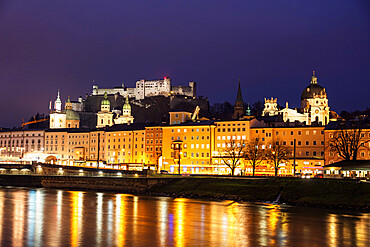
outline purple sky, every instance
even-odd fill
[[[187,0],[183,1],[125,1],[65,0],[61,1],[39,0],[0,0],[0,127],[18,126],[36,112],[48,112],[48,100],[55,100],[57,89],[61,90],[63,102],[69,94],[73,100],[91,92],[94,79],[101,88],[119,85],[123,82],[131,88],[138,79],[158,79],[168,75],[176,85],[194,81],[198,82],[198,94],[208,96],[211,103],[228,101],[234,103],[236,95],[238,80],[240,76],[244,101],[252,103],[265,97],[277,96],[279,104],[284,105],[288,99],[290,107],[299,107],[301,91],[309,84],[312,70],[316,70],[319,84],[325,87],[328,93],[330,107],[335,111],[363,109],[370,106],[370,5],[368,0],[298,1],[266,1],[262,0],[250,1]]]

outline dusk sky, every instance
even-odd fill
[[[88,0],[84,1],[16,0],[0,0],[0,127],[20,126],[23,118],[27,121],[35,112],[48,113],[49,101],[56,99],[57,89],[61,91],[63,103],[69,94],[72,100],[91,92],[93,81],[101,87],[119,86],[123,81],[127,87],[133,87],[138,79],[160,79],[166,76],[171,77],[173,85],[186,84],[190,81],[198,82],[198,95],[207,96],[211,103],[228,101],[234,104],[236,96],[238,79],[240,77],[244,101],[251,104],[266,97],[277,97],[280,106],[289,101],[289,107],[300,107],[300,98],[302,91],[309,84],[313,69],[317,71],[318,83],[326,88],[331,109],[335,111],[365,109],[370,106],[370,4],[368,0],[302,1],[263,1],[217,1],[188,0],[184,1],[134,1],[114,0],[102,1]]]

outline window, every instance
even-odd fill
[[[301,145],[301,141],[298,141],[298,145]]]
[[[309,145],[309,141],[306,141],[306,145]]]

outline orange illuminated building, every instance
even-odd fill
[[[145,156],[146,163],[152,164],[157,166],[156,167],[158,168],[160,158],[162,155],[162,127],[160,126],[152,126],[148,127],[145,127],[145,152],[146,158]]]
[[[145,126],[140,124],[131,124],[129,125],[123,124],[121,125],[115,125],[109,128],[106,132],[106,159],[108,164],[115,165],[119,165],[123,166],[127,169],[138,170],[142,170],[144,165],[146,164],[145,155]]]
[[[201,121],[199,122],[190,122],[177,125],[165,126],[162,127],[163,133],[162,161],[159,165],[160,170],[166,170],[172,173],[178,173],[179,161],[180,156],[180,172],[186,174],[211,174],[218,173],[213,164],[212,157],[212,151],[214,150],[215,124],[211,121]],[[179,142],[179,148],[175,149],[174,142]]]

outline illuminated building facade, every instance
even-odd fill
[[[137,124],[133,124],[129,125],[115,125],[110,128],[106,131],[106,160],[108,164],[117,164],[126,165],[126,169],[141,169],[143,164],[146,164],[147,162],[145,158],[145,125]]]
[[[49,125],[50,129],[74,128],[79,128],[80,120],[79,114],[75,111],[73,109],[72,104],[69,97],[65,105],[65,110],[62,110],[62,102],[60,98],[60,93],[58,90],[57,98],[55,101],[54,106],[54,110],[52,111],[51,112],[52,102],[50,102],[50,123]]]
[[[334,136],[336,132],[341,132],[341,128],[346,129],[350,132],[356,128],[350,126],[354,123],[349,122],[345,122],[335,121],[336,122],[331,122],[326,126],[325,131],[325,147],[327,147],[325,154],[325,165],[329,165],[344,160],[339,155],[328,148],[330,139]],[[360,124],[361,131],[360,136],[360,142],[363,143],[358,149],[357,156],[357,160],[370,160],[370,123],[362,122],[364,123],[359,123],[355,122],[355,125]],[[339,127],[342,125],[344,127]]]
[[[191,173],[212,174],[217,173],[214,168],[212,158],[212,151],[214,150],[215,124],[211,121],[200,121],[198,122],[190,122],[178,125],[166,126],[162,126],[163,136],[163,145],[161,169],[166,170],[172,173],[177,173],[179,165],[179,156],[180,158],[180,167],[181,173]],[[180,142],[179,150],[174,150],[174,142]]]
[[[96,127],[99,128],[100,128],[113,125],[113,114],[110,110],[110,102],[108,99],[107,94],[105,91],[104,98],[101,102],[101,109],[97,114],[97,123]]]
[[[301,95],[301,108],[291,109],[288,107],[288,103],[286,103],[286,108],[279,110],[277,106],[277,98],[265,99],[265,107],[263,111],[263,116],[271,116],[282,115],[284,122],[293,122],[297,121],[303,123],[307,125],[312,125],[312,124],[325,126],[329,123],[330,109],[328,105],[328,101],[327,94],[325,88],[318,84],[317,79],[314,72],[311,78],[310,85],[306,87],[303,91]]]
[[[163,146],[162,139],[162,127],[160,126],[148,126],[150,127],[145,127],[145,151],[146,157],[145,159],[147,163],[156,165],[158,170],[159,164],[161,164],[162,158],[162,144]]]
[[[117,93],[124,97],[134,98],[138,101],[147,97],[158,96],[163,96],[167,97],[170,95],[182,95],[190,97],[196,97],[196,82],[189,82],[189,86],[178,85],[180,86],[171,86],[171,79],[167,77],[163,79],[155,80],[140,80],[136,82],[135,88],[126,88],[123,83],[121,87],[99,89],[98,85],[94,85],[93,88],[92,95],[103,95],[105,92],[109,94],[115,94]]]
[[[291,152],[288,158],[288,162],[282,163],[280,166],[279,174],[284,175],[293,175],[294,166],[293,168],[294,160],[294,141],[295,143],[295,157],[296,173],[304,173],[315,174],[322,173],[322,167],[324,164],[324,155],[325,151],[324,144],[324,127],[318,126],[290,126],[286,127],[252,127],[250,130],[250,139],[258,139],[261,141],[263,149],[268,149],[271,143],[281,144],[288,147],[291,151]],[[257,169],[257,174],[267,174],[274,175],[274,169],[272,165],[265,161],[261,165],[259,169]],[[251,168],[247,168],[247,172],[251,172]]]
[[[0,132],[0,160],[22,161],[37,161],[41,158],[39,157],[44,151],[44,140],[45,130],[4,130]]]

